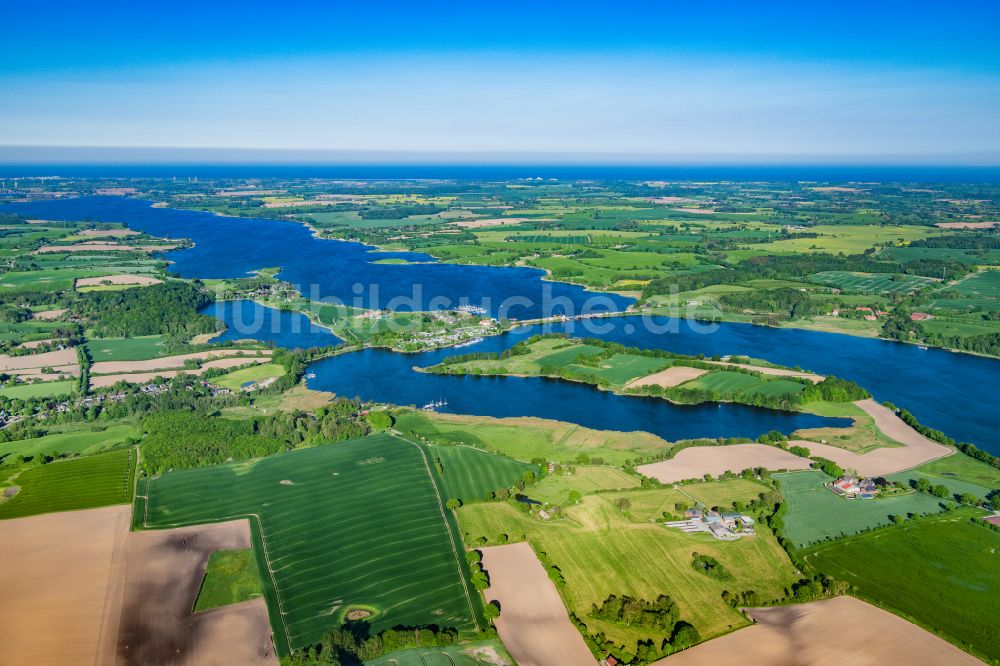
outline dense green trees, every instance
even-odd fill
[[[198,314],[198,310],[212,302],[207,293],[187,282],[173,281],[142,288],[117,291],[95,291],[81,294],[79,299],[72,307],[73,314],[87,320],[98,337],[133,337],[158,334],[189,337],[220,330],[222,323],[213,317]]]
[[[327,633],[320,644],[309,648],[282,659],[282,666],[309,666],[313,665],[336,666],[360,666],[363,662],[375,659],[389,652],[406,648],[445,646],[453,644],[458,638],[457,630],[435,626],[415,627],[397,627],[372,636],[368,624],[362,621],[348,623]]]

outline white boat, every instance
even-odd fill
[[[928,348],[927,346],[923,345],[918,345],[918,348],[922,350],[927,350]]]
[[[314,373],[309,373],[306,375],[307,379],[312,379],[316,378],[316,374]]]

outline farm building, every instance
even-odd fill
[[[879,489],[875,482],[872,478],[861,478],[850,476],[844,476],[826,485],[827,487],[835,493],[846,498],[868,499],[872,499],[878,494]]]
[[[754,529],[755,522],[751,517],[735,512],[725,512],[721,513],[710,509],[696,508],[685,511],[686,520],[665,522],[665,526],[679,529],[687,533],[707,532],[716,538],[722,540],[733,540],[745,536],[751,536],[755,534]]]

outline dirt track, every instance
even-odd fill
[[[888,448],[880,448],[864,454],[858,454],[833,446],[807,441],[789,441],[789,445],[799,445],[808,448],[813,456],[820,456],[832,460],[845,469],[852,469],[864,476],[879,476],[906,470],[929,461],[956,453],[954,449],[939,444],[922,435],[904,422],[890,410],[873,400],[869,399],[855,402],[856,405],[872,416],[878,429],[888,437],[902,444],[902,447]]]
[[[250,548],[249,524],[243,520],[209,525],[129,534],[124,551],[120,614],[108,616],[97,664],[104,666],[269,666],[277,664],[271,641],[266,607],[262,599],[195,614],[191,612],[211,553],[216,550]]]
[[[700,478],[706,473],[717,476],[728,470],[738,473],[745,469],[755,467],[764,467],[770,470],[793,470],[808,469],[810,465],[809,460],[772,446],[757,444],[739,444],[724,446],[697,446],[683,449],[672,459],[637,467],[639,473],[658,480],[663,483],[671,483],[687,479]]]
[[[501,607],[501,614],[496,623],[498,633],[505,647],[520,666],[594,666],[596,662],[579,633],[571,622],[557,591],[529,544],[523,543],[483,548],[483,565],[489,574],[491,585],[485,594],[488,601],[497,600]]]
[[[749,610],[748,614],[757,621],[755,625],[707,642],[656,662],[652,666],[744,666],[752,664],[765,664],[769,666],[883,666],[891,664],[905,664],[909,666],[982,666],[982,662],[927,631],[888,612],[851,597],[839,597],[805,604]]]
[[[49,514],[0,522],[0,547],[2,554],[0,585],[4,592],[3,602],[0,606],[0,664],[7,666],[30,664],[34,666],[63,666],[67,664],[97,664],[98,639],[116,550],[120,551],[127,536],[129,513],[129,506],[115,506],[99,509]]]

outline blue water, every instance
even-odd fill
[[[730,404],[680,406],[655,398],[621,396],[583,384],[540,378],[452,376],[413,372],[413,366],[430,366],[453,354],[486,351],[501,351],[539,328],[535,327],[515,335],[490,338],[477,345],[457,350],[439,350],[414,354],[402,354],[372,349],[321,359],[308,368],[317,377],[307,380],[310,388],[332,392],[347,397],[356,397],[419,407],[431,401],[446,400],[448,406],[441,411],[502,417],[533,416],[570,422],[597,429],[628,431],[643,430],[671,440],[701,437],[741,436],[754,437],[773,429],[788,433],[800,428],[847,425],[849,421],[796,413],[789,413]]]
[[[92,178],[182,178],[195,177],[204,179],[233,178],[305,178],[379,180],[412,180],[441,179],[502,181],[529,178],[568,180],[640,180],[770,182],[780,181],[853,182],[1000,183],[1000,166],[852,165],[570,165],[548,164],[528,165],[410,164],[397,165],[385,164],[218,164],[194,163],[183,164],[0,164],[0,177],[53,176]]]
[[[278,346],[290,349],[339,345],[343,341],[326,328],[314,325],[304,314],[266,307],[252,301],[239,300],[215,302],[200,311],[200,313],[216,317],[226,323],[227,330],[212,339],[212,342],[223,342],[244,339],[254,339],[273,343]]]
[[[303,224],[218,216],[210,213],[150,207],[149,202],[117,197],[90,197],[77,199],[4,205],[0,209],[47,219],[87,219],[127,222],[129,227],[157,236],[191,238],[196,246],[168,253],[172,272],[186,278],[229,278],[246,276],[256,269],[280,266],[278,277],[297,286],[304,295],[315,301],[332,299],[353,307],[373,307],[405,311],[442,309],[468,303],[485,308],[492,316],[522,320],[564,313],[622,310],[632,299],[587,291],[580,287],[542,280],[543,271],[529,268],[504,268],[442,264],[424,253],[383,253],[363,244],[316,238]],[[372,263],[389,257],[424,263],[409,265]]]
[[[539,311],[537,300],[546,288],[563,298],[561,308],[580,310],[592,294],[576,287],[540,281],[538,271],[424,264],[414,266],[374,265],[370,261],[387,256],[426,257],[408,254],[372,254],[365,245],[313,238],[306,228],[294,223],[225,218],[197,212],[150,208],[147,203],[120,198],[94,198],[0,206],[41,218],[121,221],[152,234],[193,238],[196,248],[168,253],[175,272],[187,277],[233,277],[268,266],[283,266],[282,278],[303,285],[313,285],[321,295],[351,294],[353,283],[379,286],[378,299],[364,293],[358,300],[386,305],[387,295],[411,294],[413,282],[423,282],[422,302],[426,308],[432,295],[490,298],[489,310],[496,314],[501,299],[515,294],[535,304],[507,310],[521,319]],[[700,323],[651,317],[646,327],[639,317],[594,320],[573,326],[572,334],[617,341],[628,345],[690,353],[746,355],[856,380],[880,400],[888,400],[913,412],[923,423],[1000,454],[1000,411],[995,407],[1000,384],[1000,361],[891,342],[793,329],[774,329],[741,324],[722,324],[705,333]],[[669,427],[684,432],[710,428],[721,434],[742,434],[754,430],[762,421],[740,422],[751,408],[722,407],[672,408],[664,402],[617,397],[585,386],[544,380],[486,379],[420,375],[408,371],[412,364],[431,365],[438,354],[462,353],[479,349],[504,349],[517,341],[519,333],[485,341],[482,346],[415,356],[372,351],[338,357],[317,363],[312,370],[318,375],[311,385],[344,394],[411,405],[446,396],[450,410],[489,415],[538,414],[605,428],[654,431]],[[628,299],[602,299],[606,307],[624,307]],[[660,324],[667,330],[649,330]]]

